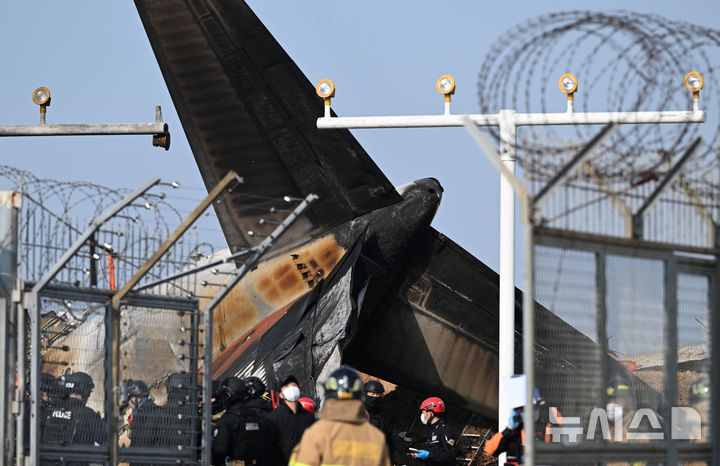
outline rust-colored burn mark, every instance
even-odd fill
[[[295,268],[299,271],[303,281],[307,284],[307,288],[312,288],[333,269],[344,253],[346,251],[336,243],[332,237],[326,237],[313,244],[307,249],[301,250],[292,255],[292,259],[295,264]]]
[[[256,271],[258,273],[268,270],[263,278],[258,278],[256,288],[267,302],[277,305],[284,305],[316,285],[339,261],[345,251],[332,235],[317,240],[310,244],[272,261]]]
[[[214,324],[213,347],[222,352],[227,346],[228,340],[231,341],[238,329],[244,329],[258,321],[258,311],[256,306],[252,301],[249,295],[240,287],[235,287],[218,305],[214,311]]]
[[[213,371],[216,378],[221,378],[239,356],[251,346],[259,343],[262,337],[285,313],[295,301],[284,306],[260,322],[250,330],[239,337],[226,349],[222,350],[213,360]]]
[[[345,249],[339,245],[332,234],[261,264],[257,269],[249,273],[228,295],[215,310],[214,351],[221,352],[227,349],[229,345],[256,323],[304,294],[320,280],[328,275],[344,254]]]

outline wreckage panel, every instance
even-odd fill
[[[331,272],[343,256],[345,249],[339,244],[334,234],[317,239],[289,253],[283,254],[261,264],[257,268],[246,275],[215,308],[214,319],[213,349],[215,355],[223,351],[256,324],[272,314],[277,310],[293,302],[314,288],[320,280]],[[217,267],[215,274],[210,270],[201,273],[198,278],[198,282],[204,284],[200,289],[200,295],[211,296],[218,291],[235,269],[234,264],[230,263]],[[209,301],[207,297],[200,300],[201,308]]]

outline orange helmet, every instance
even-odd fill
[[[421,403],[420,410],[426,410],[431,411],[435,413],[441,413],[445,412],[445,404],[441,398],[435,397],[430,397],[425,400]]]
[[[313,400],[307,397],[303,397],[298,400],[298,401],[304,409],[312,413],[315,413],[316,408]]]

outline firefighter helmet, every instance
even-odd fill
[[[689,404],[695,404],[709,399],[710,395],[710,384],[709,379],[707,375],[703,374],[696,379],[691,386],[689,394]]]
[[[355,370],[348,366],[342,366],[330,374],[325,383],[325,392],[326,398],[334,398],[343,400],[352,399],[362,399],[364,394],[362,379]]]
[[[424,411],[431,411],[435,413],[441,413],[445,412],[445,404],[441,398],[435,397],[431,397],[424,400],[421,404],[420,409]]]
[[[314,402],[311,398],[305,397],[301,397],[298,401],[304,409],[312,413],[315,413],[316,409],[316,407]]]

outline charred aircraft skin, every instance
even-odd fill
[[[421,391],[447,397],[449,401],[494,417],[497,409],[498,275],[429,225],[443,192],[437,180],[428,178],[396,190],[348,130],[319,131],[314,123],[324,107],[313,86],[243,0],[134,0],[207,188],[211,189],[230,170],[236,170],[246,181],[218,204],[213,204],[232,252],[255,245],[258,240],[246,232],[270,233],[271,226],[258,226],[258,219],[282,220],[282,214],[269,212],[278,198],[316,194],[321,198],[284,236],[264,264],[299,254],[312,242],[324,238],[348,252],[332,271],[297,263],[297,273],[310,289],[309,294],[294,286],[289,292],[272,294],[272,276],[258,280],[247,309],[259,309],[260,301],[251,301],[263,293],[274,298],[264,301],[261,312],[233,321],[238,307],[227,302],[215,325],[223,325],[223,342],[217,342],[217,376],[261,371],[271,387],[291,366],[305,373],[295,374],[312,386],[343,359],[359,369]],[[588,375],[596,370],[600,356],[593,342],[547,310],[537,310],[538,364],[564,366],[571,375],[584,381],[582,388],[599,394],[602,383]],[[544,394],[549,403],[573,405],[573,393]],[[522,329],[519,291],[516,300],[516,329]],[[520,333],[516,333],[516,365],[520,368]],[[334,306],[344,311],[340,313],[329,312]],[[304,276],[311,268],[315,276]],[[253,331],[250,327],[265,318]]]
[[[372,261],[374,273],[384,276],[378,287],[373,287],[373,295],[384,295],[398,275],[429,227],[441,200],[442,188],[437,180],[430,178],[416,181],[404,187],[401,201],[379,209],[347,222],[331,230],[323,240],[346,251],[363,235],[365,239],[363,249],[365,260]],[[278,280],[292,281],[287,276],[271,277],[257,281],[250,292],[231,294],[220,306],[215,315],[216,351],[223,351],[246,332],[258,321],[271,315],[274,311],[299,298],[314,287],[331,272],[333,268],[317,267],[319,259],[305,259],[302,251],[307,249],[307,242],[297,246],[273,253],[268,261],[260,265],[255,273],[262,273],[268,264],[281,258],[292,259],[294,266],[287,272],[298,275],[293,283],[301,283],[300,291],[294,286],[289,286],[285,293],[281,290],[273,290],[281,295],[269,302],[268,293],[258,289],[276,285]],[[244,283],[255,279],[252,275],[238,285],[237,289],[243,289]],[[250,309],[249,316],[238,316],[245,309]],[[334,265],[338,262],[333,259],[330,264]],[[276,283],[267,283],[268,278]]]

